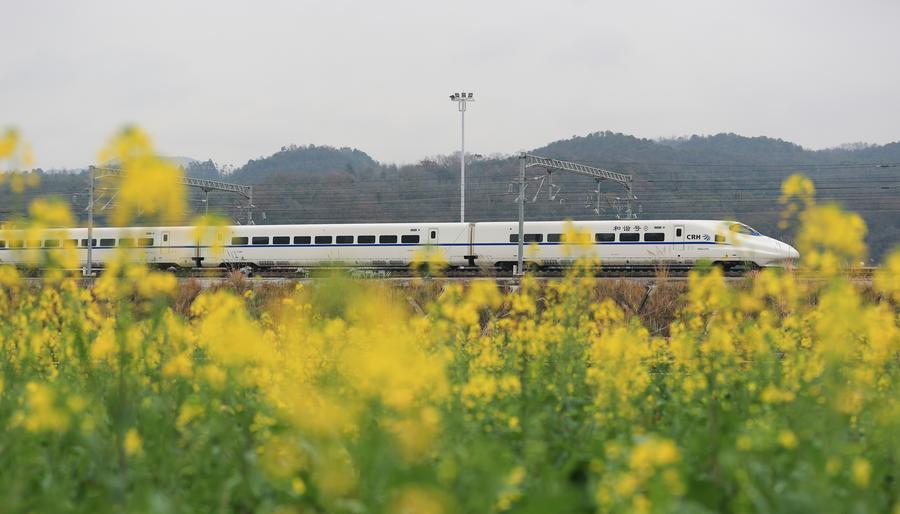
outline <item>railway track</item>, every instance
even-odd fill
[[[313,282],[338,276],[343,276],[358,280],[376,280],[402,284],[423,280],[460,281],[464,282],[479,279],[492,279],[503,284],[517,284],[522,278],[509,272],[486,272],[480,269],[462,269],[450,270],[434,275],[423,274],[409,269],[331,268],[300,269],[295,268],[235,271],[222,268],[207,268],[200,270],[182,270],[173,272],[180,282],[197,281],[204,287],[236,280],[246,280],[255,284],[277,284],[293,282]],[[687,281],[690,269],[657,270],[653,269],[630,269],[608,270],[599,269],[594,272],[595,280],[625,280],[644,283],[652,283],[666,281]],[[869,283],[876,267],[846,269],[843,274],[854,282]],[[530,270],[529,276],[541,280],[560,280],[565,274],[565,270],[560,269]],[[729,282],[737,282],[752,278],[754,271],[727,271],[724,279]],[[811,281],[822,280],[820,276],[798,269],[795,274],[800,280]],[[39,276],[28,276],[26,282],[37,284],[44,280]],[[87,286],[91,283],[89,279],[76,277]]]
[[[494,270],[485,271],[479,268],[446,270],[440,273],[431,275],[406,268],[387,269],[369,268],[331,268],[295,269],[231,271],[220,269],[215,269],[175,274],[181,279],[227,279],[234,273],[242,273],[245,278],[262,281],[271,280],[313,280],[332,277],[338,275],[355,279],[378,280],[404,280],[423,279],[468,280],[489,278],[504,281],[518,281],[521,277],[511,272],[502,272]],[[647,269],[601,270],[593,272],[594,277],[600,279],[666,279],[682,280],[687,278],[689,270],[661,270]],[[529,270],[528,275],[540,279],[558,279],[565,276],[566,269],[543,269],[541,270]],[[725,277],[737,279],[747,276],[748,272],[728,271]]]
[[[459,279],[492,278],[500,280],[519,280],[520,277],[510,272],[469,268],[446,270],[438,274],[430,275],[407,268],[384,269],[380,268],[287,268],[281,269],[237,271],[244,274],[246,278],[265,279],[273,278],[282,279],[313,279],[331,277],[338,274],[357,279],[411,279],[426,278]],[[598,269],[593,272],[594,278],[623,279],[687,279],[691,268],[660,269],[648,268],[630,268],[628,269]],[[227,278],[234,271],[218,268],[175,272],[179,278]],[[565,268],[529,270],[528,275],[538,278],[562,278],[566,272]],[[842,274],[853,279],[870,278],[876,267],[862,267],[844,270]],[[753,276],[756,270],[730,270],[723,272],[726,278],[738,279]],[[802,270],[794,270],[795,275],[804,279],[815,279],[820,278],[814,273]]]

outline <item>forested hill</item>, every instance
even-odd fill
[[[876,259],[900,240],[900,142],[883,145],[854,144],[827,150],[810,150],[780,139],[723,134],[654,140],[606,131],[560,140],[530,151],[534,154],[593,165],[632,174],[642,217],[737,218],[779,238],[791,239],[791,233],[778,229],[780,182],[792,173],[804,173],[814,180],[822,200],[836,202],[863,215],[869,228],[868,242]],[[415,219],[439,221],[454,220],[458,215],[459,156],[439,156],[401,167],[380,164],[359,149],[290,146],[269,157],[252,160],[223,179],[255,184],[255,202],[261,222],[277,223],[382,221]],[[621,190],[606,186],[598,209],[592,180],[555,174],[552,191],[548,180],[540,182],[541,171],[530,172],[527,213],[530,219],[582,219],[611,218],[622,213]],[[515,156],[482,157],[469,154],[467,180],[467,218],[474,220],[512,219],[515,215],[513,179],[518,175]],[[210,160],[189,168],[190,174],[208,176],[219,172]],[[220,208],[233,211],[234,204],[222,203]]]
[[[251,183],[280,176],[284,178],[299,174],[345,173],[352,176],[365,176],[380,168],[379,164],[366,153],[354,148],[308,145],[304,146],[291,145],[283,147],[277,152],[267,157],[252,159],[233,173],[231,179],[238,182]]]
[[[758,164],[767,166],[799,164],[806,165],[828,165],[853,163],[900,162],[900,141],[884,145],[871,145],[860,143],[822,150],[809,150],[790,142],[766,137],[747,137],[729,133],[710,136],[696,136],[656,140],[644,139],[613,132],[597,132],[584,136],[577,136],[551,143],[533,151],[539,155],[588,162],[625,165],[650,163],[683,164],[751,165]]]
[[[804,167],[844,165],[866,163],[900,163],[900,141],[884,145],[853,144],[831,149],[809,150],[790,142],[766,137],[747,137],[734,134],[723,134],[652,140],[607,131],[556,141],[529,152],[539,155],[619,169],[623,171],[645,170],[650,175],[655,174],[654,167],[662,165],[680,165],[692,168],[707,166],[730,170],[756,165],[766,168],[796,165]],[[274,180],[281,181],[312,175],[343,174],[359,178],[376,176],[396,167],[382,165],[363,151],[355,148],[308,145],[290,145],[269,156],[254,159],[226,174],[229,180],[245,183],[261,183]],[[204,178],[224,178],[225,174],[212,160],[194,162],[185,167],[189,175]],[[450,157],[436,157],[403,168],[442,174]],[[506,157],[479,159],[483,166],[492,161],[499,165]]]
[[[612,132],[599,132],[556,141],[529,153],[579,162],[633,175],[641,218],[692,218],[739,219],[775,237],[791,240],[792,232],[778,228],[780,183],[792,173],[802,173],[814,180],[820,200],[836,202],[862,215],[868,227],[867,241],[876,260],[900,241],[900,142],[883,145],[854,144],[828,150],[809,150],[784,140],[728,134],[653,140]],[[424,221],[451,221],[459,218],[459,154],[427,158],[417,163],[399,166],[381,164],[360,149],[289,145],[267,157],[254,158],[235,170],[223,170],[211,160],[193,162],[185,168],[190,176],[254,184],[254,218],[257,223],[329,223],[415,220]],[[539,170],[529,170],[527,219],[610,219],[622,214],[622,191],[611,185],[601,185],[601,201],[593,194],[598,187],[591,179],[554,174],[551,181]],[[466,219],[474,221],[514,219],[518,168],[515,156],[483,156],[467,155]],[[53,193],[73,203],[73,212],[85,213],[86,179],[77,175],[46,175],[38,189],[30,191],[27,198],[18,198],[0,186],[0,221],[23,212],[29,198]],[[246,219],[246,203],[230,194],[211,193],[209,207],[235,219]],[[191,212],[201,212],[205,207],[201,193],[191,195]]]

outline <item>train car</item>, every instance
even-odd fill
[[[91,259],[95,266],[102,267],[119,252],[124,253],[128,260],[160,267],[170,267],[191,266],[194,261],[190,258],[188,246],[191,242],[192,227],[106,227],[93,229],[91,237]],[[88,230],[84,228],[67,229],[21,230],[0,229],[0,264],[7,263],[28,266],[38,266],[50,259],[63,258],[66,252],[73,252],[79,267],[86,267],[88,256]]]
[[[475,223],[410,223],[234,226],[202,231],[192,227],[153,227],[97,228],[93,230],[91,253],[93,266],[102,267],[121,251],[128,260],[163,268],[227,267],[275,268],[338,265],[383,268],[406,267],[421,257],[423,251],[435,252],[452,267],[477,266],[510,269],[518,260],[518,224],[514,222],[479,222]],[[789,245],[766,236],[741,223],[715,220],[620,220],[616,221],[537,221],[524,223],[524,243],[527,247],[526,258],[530,264],[547,267],[564,267],[580,256],[597,258],[606,267],[646,267],[653,266],[690,267],[702,261],[720,263],[727,268],[742,265],[750,267],[781,266],[798,259],[799,253]],[[31,266],[65,247],[74,250],[80,267],[86,266],[88,250],[87,229],[51,229],[38,237],[26,231],[0,230],[0,262]],[[568,226],[588,236],[588,245],[567,246],[564,234]]]
[[[340,264],[354,266],[379,267],[406,267],[417,258],[417,253],[426,248],[440,248],[449,264],[455,266],[463,265],[467,262],[461,257],[461,248],[466,246],[471,228],[470,224],[450,223],[424,223],[420,224],[344,224],[322,225],[263,225],[230,227],[230,234],[220,256],[209,255],[210,261],[233,267],[247,265],[264,268],[275,267],[330,265]]]
[[[528,260],[539,264],[565,266],[579,256],[597,257],[604,267],[644,267],[662,265],[677,267],[689,267],[701,262],[720,263],[727,268],[743,265],[751,267],[782,266],[799,258],[799,253],[790,245],[765,236],[743,223],[712,220],[620,220],[570,222],[575,230],[588,233],[592,247],[587,253],[566,251],[564,247],[565,222],[527,222],[525,226],[523,241],[528,247]],[[518,224],[514,222],[476,223],[475,251],[481,259],[500,267],[509,268],[518,259]]]

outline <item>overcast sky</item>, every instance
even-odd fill
[[[358,147],[382,162],[413,162],[427,155],[453,152],[459,147],[459,115],[447,95],[461,89],[475,91],[476,101],[467,113],[467,150],[479,153],[512,152],[599,130],[613,130],[650,138],[724,132],[779,137],[814,149],[857,141],[884,143],[900,139],[900,3],[895,0],[614,1],[560,0],[473,1],[266,1],[3,0],[0,44],[0,126],[17,126],[32,144],[40,167],[77,167],[93,162],[99,148],[118,127],[134,122],[150,132],[162,153],[239,165],[292,143]]]

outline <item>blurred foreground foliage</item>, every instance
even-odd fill
[[[437,284],[434,298],[421,303],[383,284],[342,279],[301,286],[261,301],[254,290],[209,289],[180,306],[175,277],[121,261],[109,267],[91,288],[82,288],[62,273],[65,257],[41,263],[48,271],[39,287],[24,282],[14,267],[0,267],[0,494],[5,512],[383,512],[400,513],[527,512],[900,512],[900,375],[898,319],[900,252],[875,276],[872,291],[864,295],[840,271],[864,252],[858,218],[814,202],[811,185],[798,176],[785,185],[784,204],[803,204],[792,210],[807,267],[821,273],[821,281],[802,281],[788,271],[764,270],[742,287],[730,287],[717,269],[693,272],[675,317],[664,330],[651,329],[613,300],[597,294],[588,265],[576,267],[562,280],[544,284],[528,276],[515,291],[501,292],[492,280]],[[162,220],[179,205],[169,195],[178,172],[155,162],[146,136],[131,129],[112,140],[107,153],[136,168],[125,176],[134,192],[117,211],[123,219],[153,207]],[[44,219],[28,226],[45,228],[67,217],[47,206],[32,211]],[[159,182],[139,190],[140,181]]]

